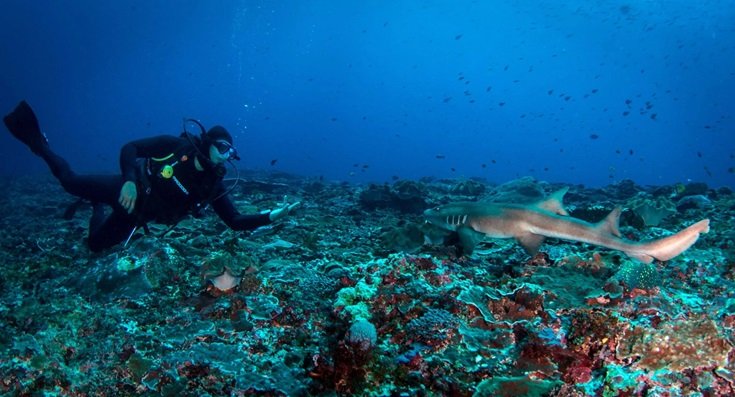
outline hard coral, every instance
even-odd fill
[[[419,213],[426,208],[425,195],[423,187],[420,183],[402,180],[395,183],[391,189],[388,185],[378,185],[372,184],[360,193],[359,200],[360,204],[366,209],[370,210],[379,209],[393,209],[401,212],[410,213]]]
[[[478,196],[485,192],[486,188],[484,184],[474,180],[465,180],[459,182],[450,189],[450,193],[455,195],[470,196]]]
[[[240,278],[234,275],[229,268],[225,268],[223,272],[210,280],[211,284],[215,289],[219,291],[224,292],[234,289],[240,283]]]
[[[650,329],[642,327],[636,327],[626,331],[617,349],[617,354],[620,358],[637,359],[636,366],[650,370],[667,369],[671,371],[681,371],[688,368],[703,367],[715,367],[724,365],[728,354],[732,347],[726,339],[720,336],[713,321],[709,319],[689,319],[666,323],[660,329]]]
[[[645,227],[658,226],[663,219],[676,212],[676,208],[673,202],[667,198],[662,196],[656,197],[652,197],[644,193],[640,193],[628,202],[628,207],[643,220]]]
[[[407,334],[415,340],[425,344],[438,350],[443,349],[449,342],[451,338],[456,332],[460,322],[456,317],[447,311],[442,309],[429,309],[421,316],[410,321],[407,326]]]
[[[502,321],[512,322],[524,320],[529,320],[538,316],[544,318],[548,317],[543,308],[544,295],[534,289],[524,286],[511,293],[496,300],[490,300],[487,305],[489,309],[497,320]]]
[[[570,318],[571,322],[567,334],[568,345],[577,352],[590,357],[594,356],[606,347],[611,345],[617,339],[617,335],[620,330],[620,324],[619,319],[610,312],[595,310],[580,309],[572,312]]]
[[[616,273],[612,278],[620,282],[629,290],[639,289],[646,290],[652,289],[661,286],[662,282],[662,278],[660,273],[655,265],[634,261],[625,261],[620,267]]]
[[[366,319],[357,319],[350,327],[346,335],[345,340],[348,346],[359,351],[367,353],[373,349],[377,342],[377,331],[374,325]]]
[[[482,396],[491,396],[506,397],[519,396],[538,397],[548,395],[555,387],[559,386],[561,382],[549,380],[544,380],[534,379],[528,376],[519,376],[517,377],[495,377],[483,381],[477,385],[477,391],[475,395]]]

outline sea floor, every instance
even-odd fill
[[[396,181],[385,185],[358,185],[306,179],[284,174],[250,172],[231,194],[241,211],[253,213],[298,200],[303,205],[285,220],[253,232],[232,232],[210,211],[183,221],[166,234],[166,225],[150,225],[149,233],[138,232],[127,246],[92,255],[84,244],[90,207],[83,203],[71,219],[63,219],[66,208],[75,201],[51,177],[2,179],[0,253],[0,394],[9,395],[117,396],[122,395],[236,395],[296,396],[305,395],[412,396],[735,396],[735,362],[733,352],[735,321],[735,195],[727,188],[714,189],[702,184],[644,187],[625,181],[594,189],[571,185],[564,201],[572,216],[597,222],[618,204],[624,208],[620,231],[632,241],[665,236],[707,217],[712,228],[688,251],[666,263],[641,264],[621,253],[584,244],[548,239],[539,254],[531,258],[512,240],[487,240],[470,256],[462,255],[453,238],[425,225],[420,213],[427,208],[452,201],[534,202],[562,186],[524,178],[499,185],[473,180]]]

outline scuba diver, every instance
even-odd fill
[[[227,226],[234,230],[250,230],[271,223],[288,215],[299,203],[288,204],[264,214],[240,214],[227,195],[233,188],[226,189],[223,180],[226,170],[224,163],[239,159],[232,137],[224,127],[215,126],[207,131],[198,121],[191,119],[184,121],[196,123],[202,131],[198,137],[184,130],[180,137],[164,135],[132,141],[122,147],[120,157],[121,175],[76,175],[66,161],[52,151],[45,135],[41,132],[38,121],[32,109],[25,101],[21,101],[14,110],[3,119],[6,126],[13,136],[28,146],[33,153],[43,158],[66,192],[92,203],[92,211],[87,242],[91,251],[97,252],[123,242],[127,244],[137,229],[152,221],[173,225],[189,214],[195,214],[210,205]],[[112,206],[112,214],[105,216],[105,206]]]

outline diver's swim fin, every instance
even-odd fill
[[[4,123],[13,136],[28,146],[32,152],[38,155],[48,146],[48,141],[44,134],[41,132],[38,121],[32,109],[24,99],[18,104],[14,110],[3,118]]]

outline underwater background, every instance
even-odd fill
[[[131,140],[159,134],[181,134],[183,119],[190,117],[231,130],[242,159],[226,181],[237,180],[229,195],[239,212],[253,214],[300,201],[289,217],[252,231],[232,231],[208,208],[173,227],[150,222],[145,232],[134,229],[129,243],[93,254],[86,245],[91,207],[65,192],[44,163],[6,131],[0,137],[0,394],[16,396],[489,396],[610,396],[735,396],[735,24],[735,3],[728,1],[90,1],[3,1],[0,16],[0,110],[4,116],[23,98],[33,107],[54,151],[66,158],[77,173],[118,173],[120,146]],[[459,236],[426,223],[425,210],[463,201],[523,204],[526,211],[554,210],[585,222],[581,229],[598,228],[632,242],[657,240],[693,226],[700,236],[694,245],[670,260],[643,263],[615,250],[551,237],[531,256],[513,239],[482,239],[471,254]]]
[[[242,167],[272,169],[335,180],[363,182],[422,177],[484,177],[496,183],[527,175],[540,179],[597,186],[629,178],[643,184],[701,181],[713,186],[734,185],[735,149],[733,110],[735,86],[735,5],[728,1],[371,1],[367,2],[303,1],[135,1],[105,2],[80,0],[68,2],[7,0],[0,18],[0,109],[10,109],[23,97],[35,108],[53,145],[79,172],[116,172],[119,147],[129,140],[153,134],[179,134],[183,117],[199,118],[207,127],[219,123],[232,131],[243,156]],[[8,174],[45,172],[44,165],[16,147],[7,133],[0,136],[1,173]]]

